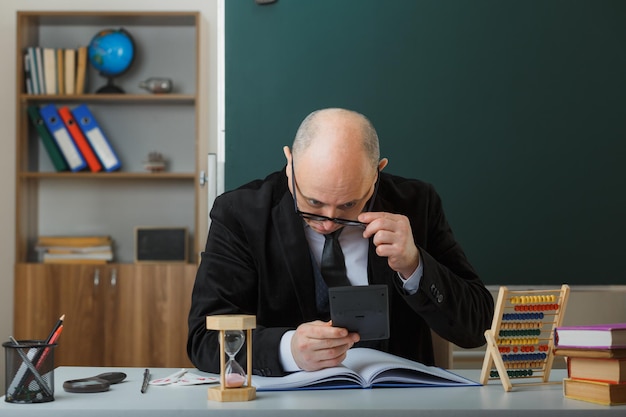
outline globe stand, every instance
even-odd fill
[[[96,93],[105,94],[125,94],[124,90],[114,85],[114,77],[118,77],[128,71],[132,65],[135,59],[135,43],[129,32],[122,28],[116,29],[105,29],[98,32],[92,39],[89,44],[88,51],[88,59],[91,64],[101,76],[107,79],[107,84],[96,91]]]
[[[113,84],[114,77],[106,77],[107,79],[107,84],[99,88],[96,92],[98,94],[124,94],[125,92],[122,88],[117,86]]]

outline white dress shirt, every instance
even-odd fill
[[[339,241],[344,255],[347,275],[350,282],[353,286],[364,285],[368,285],[368,258],[369,240],[363,238],[363,230],[358,227],[354,227],[346,226],[339,236]],[[280,345],[280,357],[282,366],[286,372],[294,372],[300,370],[293,357],[291,350],[291,340],[295,331],[288,331],[283,335]],[[313,258],[319,267],[325,239],[324,235],[316,232],[305,223],[305,233]],[[409,278],[403,279],[398,273],[398,278],[402,283],[404,290],[409,294],[413,294],[417,291],[423,272],[423,265],[420,254],[419,266]]]

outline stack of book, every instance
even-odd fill
[[[103,264],[113,260],[112,239],[108,236],[40,236],[35,248],[41,255],[42,262],[47,263],[80,263]]]
[[[25,87],[27,94],[40,95],[65,95],[84,94],[87,69],[87,59],[88,53],[86,45],[75,49],[68,48],[30,47],[26,48],[23,55],[24,63],[24,75]]]
[[[555,330],[555,356],[564,356],[567,362],[568,376],[563,383],[564,397],[608,405],[626,404],[626,323],[598,325],[584,326],[568,326],[560,327]]]

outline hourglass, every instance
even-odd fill
[[[218,315],[206,317],[206,329],[219,331],[220,367],[220,386],[212,387],[208,389],[208,399],[225,402],[253,400],[256,396],[256,389],[251,384],[252,354],[252,329],[256,327],[256,317],[251,315]],[[245,342],[247,349],[247,374],[235,358]]]
[[[224,334],[224,351],[228,358],[225,370],[225,386],[228,388],[238,388],[243,386],[246,381],[246,375],[244,370],[235,359],[236,355],[242,347],[245,340],[245,333],[241,330],[226,330]]]

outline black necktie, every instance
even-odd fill
[[[343,227],[334,232],[325,235],[325,242],[321,259],[321,274],[328,287],[343,286],[347,286],[351,285],[347,277],[344,257],[338,239]]]

